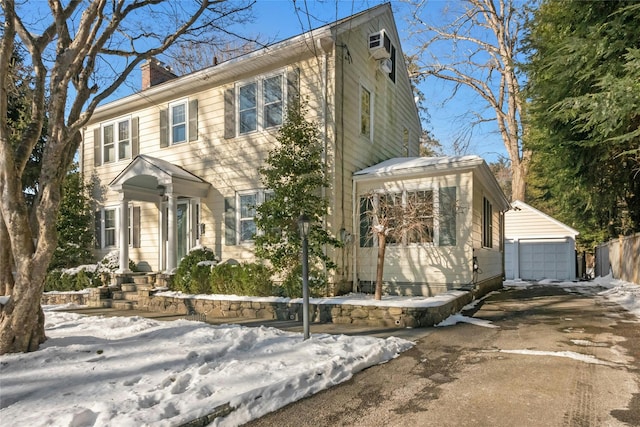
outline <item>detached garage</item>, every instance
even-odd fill
[[[517,279],[528,280],[554,279],[559,280],[572,280],[576,278],[576,264],[575,239],[579,232],[521,201],[513,201],[511,210],[505,212],[505,278],[509,280]]]

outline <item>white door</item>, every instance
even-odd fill
[[[520,242],[519,247],[519,268],[520,278],[524,280],[540,280],[545,279],[568,280],[574,279],[572,266],[573,258],[573,251],[567,242]]]

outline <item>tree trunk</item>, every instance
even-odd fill
[[[0,354],[35,351],[46,339],[44,327],[44,315],[41,305],[41,298],[44,286],[44,274],[29,274],[25,275],[19,273],[12,295],[8,302],[0,312]]]
[[[11,248],[9,235],[0,210],[0,295],[11,295],[14,284],[14,280],[12,272],[13,268],[13,264],[11,254]]]
[[[377,264],[376,283],[375,294],[374,298],[377,300],[381,300],[382,296],[383,280],[383,275],[385,258],[386,244],[386,233],[378,233],[378,249]]]

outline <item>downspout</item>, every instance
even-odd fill
[[[357,223],[356,219],[357,217],[356,212],[357,214],[357,183],[355,179],[352,179],[352,213],[353,211],[352,220],[352,228],[353,232],[352,235],[358,237],[353,241],[354,246],[352,252],[352,292],[356,293],[358,292],[357,269],[357,253],[359,246],[359,232],[356,234],[355,232]]]
[[[333,39],[330,37],[325,37],[317,40],[318,47],[322,50],[324,54],[322,58],[322,89],[323,93],[322,98],[322,104],[323,148],[322,159],[324,170],[326,175],[328,171],[328,97],[328,64],[329,54],[332,49],[333,43]],[[327,194],[326,188],[321,188],[321,196],[323,200],[326,200]],[[327,212],[323,216],[323,229],[327,230]],[[323,248],[323,254],[327,257],[328,247],[326,242]],[[322,270],[326,278],[327,275],[327,269],[325,264]]]

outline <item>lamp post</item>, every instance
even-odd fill
[[[308,267],[308,237],[310,229],[310,220],[308,216],[302,213],[298,219],[299,234],[302,240],[302,262],[303,310],[303,322],[304,340],[308,340],[309,336],[309,289],[308,280],[309,276]]]

